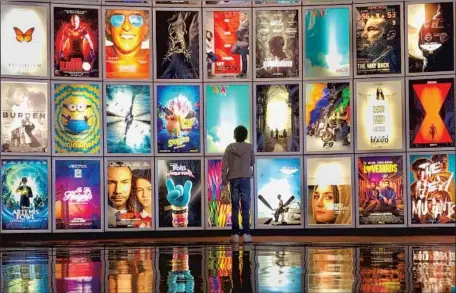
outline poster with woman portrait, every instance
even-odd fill
[[[306,172],[307,212],[306,227],[321,228],[350,226],[354,227],[353,215],[352,178],[353,161],[351,156],[326,157],[316,156],[306,157]]]
[[[153,193],[154,189],[153,170],[153,164],[151,159],[141,158],[133,159],[115,158],[105,160],[106,170],[107,204],[105,213],[106,217],[107,229],[111,229],[115,230],[120,229],[153,229],[155,220],[154,217],[154,202]]]

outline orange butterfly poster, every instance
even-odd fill
[[[1,12],[1,34],[2,38],[1,47],[1,74],[4,76],[21,76],[44,77],[48,77],[48,54],[49,46],[48,23],[49,15],[47,7],[38,5],[8,4],[3,4]]]

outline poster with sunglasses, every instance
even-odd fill
[[[105,35],[104,39],[105,53],[105,77],[108,79],[151,79],[151,62],[150,57],[151,53],[150,42],[150,11],[139,9],[132,10],[119,8],[120,9],[107,9],[104,13],[104,29]]]
[[[166,10],[156,10],[155,21],[155,26],[156,60],[155,64],[156,70],[156,78],[160,80],[167,79],[176,79],[180,80],[185,79],[200,79],[200,11],[180,10],[181,11]]]
[[[90,84],[56,83],[53,88],[54,102],[53,109],[54,147],[54,153],[61,154],[101,154],[101,115],[100,84]]]
[[[106,175],[107,187],[107,202],[106,209],[108,228],[126,228],[130,229],[137,228],[152,228],[153,220],[153,197],[152,164],[150,160],[124,160],[120,158],[106,161],[107,167]]]
[[[54,51],[54,76],[72,78],[82,77],[99,78],[100,74],[99,33],[99,10],[95,8],[63,7],[53,7],[53,29]]]

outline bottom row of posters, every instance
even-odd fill
[[[2,231],[64,231],[85,230],[90,231],[108,229],[179,229],[228,228],[232,225],[231,200],[222,196],[221,185],[222,162],[220,158],[207,159],[206,164],[200,159],[162,159],[134,158],[84,159],[54,159],[52,169],[49,159],[39,159],[3,158],[1,162],[2,202]],[[252,181],[255,191],[252,195],[252,217],[256,228],[299,228],[304,226],[312,228],[329,227],[373,227],[397,225],[401,226],[414,225],[430,226],[452,224],[456,223],[455,184],[454,174],[456,166],[454,153],[419,153],[409,155],[408,166],[402,154],[367,155],[354,158],[349,155],[334,157],[306,157],[304,165],[301,157],[280,157],[256,158],[255,176]]]

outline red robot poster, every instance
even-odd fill
[[[99,16],[98,9],[94,8],[86,9],[62,7],[54,7],[54,76],[67,77],[89,77],[98,78],[99,76],[99,25],[98,20]]]

